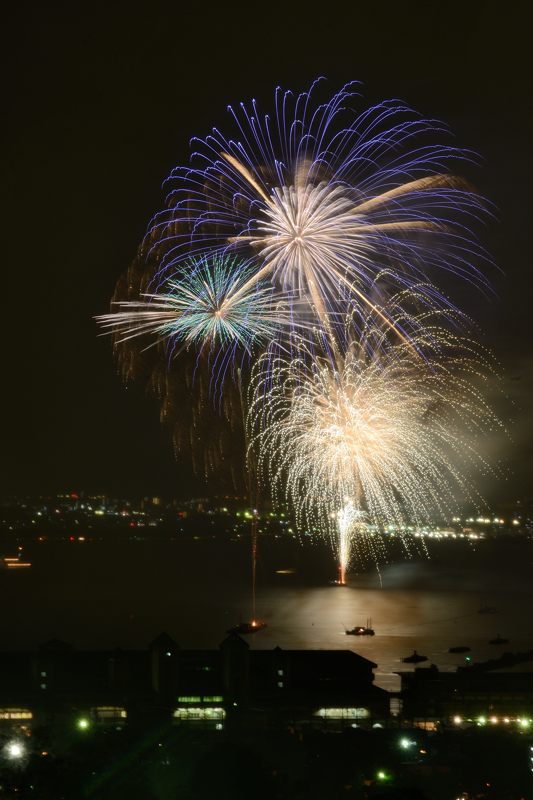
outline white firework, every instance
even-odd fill
[[[344,569],[348,566],[355,524],[358,536],[373,531],[383,532],[391,523],[403,532],[410,525],[419,525],[449,516],[465,498],[481,501],[471,481],[472,470],[489,470],[479,448],[481,438],[491,429],[501,425],[476,386],[489,367],[479,348],[464,338],[459,338],[441,328],[428,326],[426,332],[417,334],[417,345],[431,355],[422,360],[410,344],[385,345],[369,354],[356,345],[344,356],[310,358],[304,347],[302,357],[287,359],[278,356],[273,363],[259,363],[255,370],[249,423],[264,482],[271,484],[276,502],[288,502],[295,510],[299,530],[317,530],[331,537]],[[369,542],[374,550],[380,547],[381,538]]]

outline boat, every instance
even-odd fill
[[[255,633],[267,627],[267,623],[261,621],[255,620],[247,622],[242,622],[234,626],[227,630],[228,634],[235,634],[246,635]]]
[[[345,635],[365,636],[369,635],[370,636],[374,636],[375,632],[372,628],[368,627],[361,626],[357,626],[352,629],[345,630]]]
[[[427,661],[428,657],[418,654],[415,649],[411,655],[403,658],[402,661],[404,663],[419,663]]]
[[[509,643],[509,639],[501,637],[500,634],[496,634],[498,635],[493,639],[489,640],[489,644],[497,645],[501,645]]]
[[[366,623],[366,626],[355,626],[354,628],[345,630],[345,635],[364,636],[374,636],[375,632],[371,625],[371,619],[369,618]]]
[[[497,613],[497,608],[493,606],[491,606],[484,604],[483,606],[482,604],[478,610],[479,615],[480,614],[493,614]]]
[[[450,653],[463,653],[470,652],[471,648],[468,646],[453,646],[455,647],[450,647],[448,651]]]

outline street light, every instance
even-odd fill
[[[414,743],[413,741],[405,737],[399,740],[399,744],[402,749],[409,749]]]
[[[19,760],[24,756],[25,752],[24,744],[21,742],[16,740],[12,740],[7,743],[5,747],[5,752],[7,757],[11,760]]]

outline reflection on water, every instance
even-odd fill
[[[273,629],[267,629],[261,636],[261,646],[343,648],[353,650],[377,663],[376,682],[388,690],[400,688],[396,672],[414,669],[413,665],[403,664],[401,659],[415,650],[429,658],[427,664],[434,663],[442,670],[452,670],[465,663],[465,654],[449,654],[448,649],[454,646],[468,646],[472,649],[467,655],[473,662],[493,658],[506,650],[519,651],[533,648],[533,631],[530,624],[533,607],[533,594],[530,581],[532,549],[527,545],[517,553],[514,549],[476,555],[467,558],[459,550],[457,559],[398,564],[385,567],[380,573],[353,577],[348,587],[327,586],[308,589],[265,591],[261,598],[265,619],[273,615]],[[376,633],[375,637],[353,637],[344,635],[345,629],[364,624],[369,616]],[[509,645],[495,647],[487,642],[498,633],[509,639]],[[480,614],[478,610],[489,602],[498,610],[496,614]]]
[[[431,561],[390,565],[382,569],[379,577],[375,572],[351,577],[348,587],[329,585],[317,566],[301,547],[289,561],[277,548],[270,553],[266,542],[259,571],[258,615],[269,627],[248,639],[252,648],[329,648],[353,650],[377,663],[377,683],[387,689],[399,688],[396,672],[414,668],[400,662],[415,649],[441,668],[450,670],[465,662],[465,654],[448,654],[449,646],[470,646],[472,661],[486,660],[508,650],[518,651],[533,648],[533,633],[530,629],[533,601],[529,578],[533,559],[531,544],[466,554],[463,547]],[[250,617],[249,553],[245,545],[127,543],[114,549],[97,543],[41,547],[32,553],[33,569],[16,574],[4,571],[0,577],[3,606],[12,610],[1,620],[2,649],[34,647],[48,638],[63,638],[81,647],[142,647],[164,629],[185,648],[216,648],[230,626]],[[373,637],[346,637],[344,629],[365,624],[369,617],[377,634]],[[511,641],[502,647],[487,644],[498,633]],[[485,603],[497,608],[497,614],[478,614],[478,609]],[[301,576],[311,576],[315,585],[306,585]]]
[[[488,640],[500,632],[511,640],[504,649],[516,650],[533,648],[533,635],[524,623],[524,599],[494,590],[489,597],[497,606],[499,613],[484,615],[478,613],[480,602],[476,593],[468,590],[444,590],[387,588],[385,572],[384,588],[332,587],[263,592],[259,606],[265,620],[272,624],[254,642],[254,647],[273,647],[277,645],[286,648],[345,648],[353,650],[378,664],[376,682],[387,689],[398,689],[399,681],[394,673],[414,668],[400,661],[415,649],[440,668],[450,670],[465,663],[465,654],[448,654],[449,646],[465,645],[472,649],[468,654],[474,661],[485,660],[502,652],[502,648],[489,645]],[[348,637],[344,632],[346,628],[365,624],[368,616],[377,634],[373,637]],[[529,612],[533,610],[533,600],[528,596]],[[517,601],[521,607],[517,616]]]

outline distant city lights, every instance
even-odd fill
[[[533,719],[526,717],[498,716],[493,714],[489,716],[481,715],[475,718],[470,718],[459,715],[454,715],[451,719],[454,725],[468,726],[474,724],[482,727],[488,724],[495,725],[503,724],[508,725],[514,723],[519,732],[528,731],[533,723]]]
[[[319,538],[319,531],[312,528],[298,532],[294,524],[294,517],[285,506],[278,508],[255,509],[247,503],[245,496],[228,496],[164,501],[158,497],[145,497],[138,501],[115,498],[104,495],[86,495],[80,492],[47,497],[12,498],[0,505],[0,530],[11,531],[43,544],[57,540],[70,541],[73,546],[83,546],[96,540],[107,538],[111,528],[131,540],[149,539],[152,529],[161,529],[171,537],[186,535],[196,540],[226,536],[232,541],[248,538],[251,520],[258,520],[258,534],[277,538],[298,536],[303,540]],[[514,512],[452,516],[448,522],[435,520],[424,525],[367,524],[367,534],[373,542],[379,539],[392,542],[406,537],[438,543],[445,542],[474,546],[487,539],[508,535],[533,536],[533,520],[518,506]],[[0,566],[21,572],[32,567],[19,548],[17,557],[10,553],[0,556]],[[3,518],[2,508],[7,512]]]

